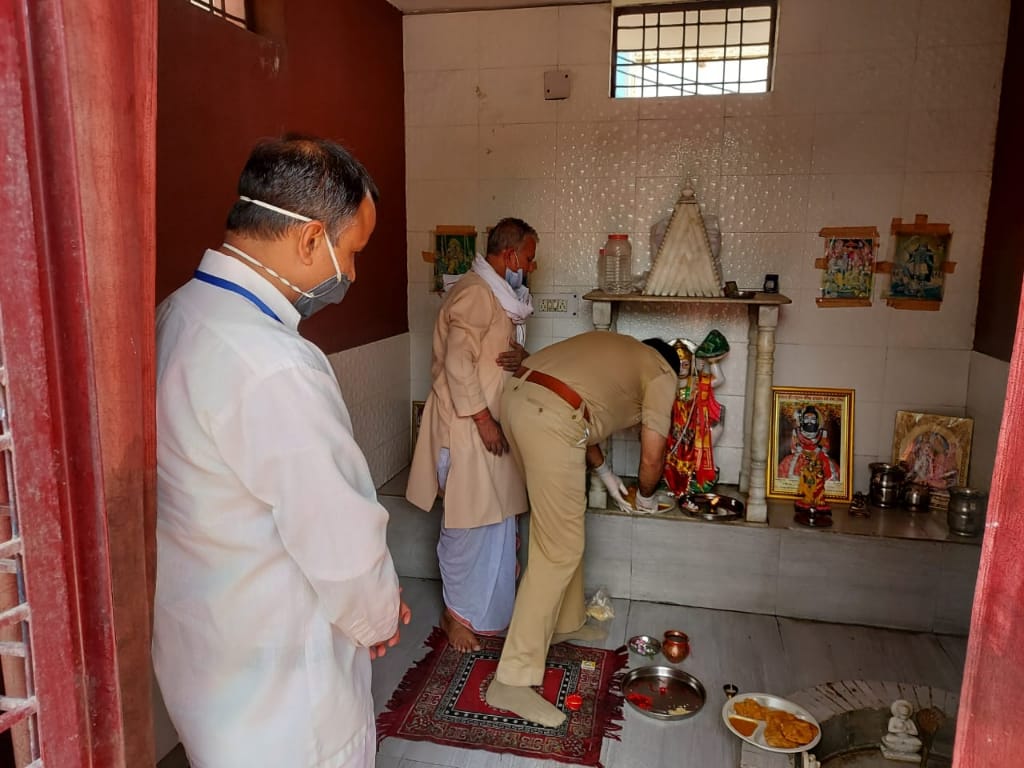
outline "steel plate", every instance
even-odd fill
[[[727,521],[742,518],[744,514],[745,506],[741,500],[733,497],[710,493],[708,494],[696,494],[690,498],[697,507],[696,511],[689,509],[687,503],[681,506],[689,516],[714,521]]]
[[[638,712],[651,718],[668,721],[685,719],[691,717],[701,710],[706,700],[706,693],[703,684],[695,677],[677,668],[666,666],[647,666],[630,670],[625,676],[623,682],[623,694],[627,702]]]

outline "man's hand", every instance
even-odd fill
[[[368,648],[371,660],[382,657],[386,654],[387,648],[395,646],[400,641],[400,630],[399,628],[390,639]],[[399,619],[399,624],[409,625],[411,618],[411,611],[407,604],[402,600],[400,600]]]
[[[609,495],[615,502],[619,509],[624,512],[630,514],[635,511],[625,498],[627,490],[621,480],[608,466],[606,461],[594,469],[605,486]]]
[[[515,372],[521,367],[523,361],[528,355],[524,347],[511,339],[509,340],[510,348],[508,351],[500,353],[496,359],[497,364],[506,371]]]
[[[490,416],[489,410],[473,416],[479,434],[488,452],[500,456],[509,451],[509,447],[500,425]]]

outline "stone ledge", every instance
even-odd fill
[[[968,632],[981,547],[957,540],[872,535],[847,532],[838,524],[832,529],[812,529],[792,524],[786,502],[771,503],[782,511],[766,526],[739,521],[724,523],[661,515],[635,516],[608,510],[591,510],[587,517],[584,571],[588,592],[604,586],[613,597],[832,622],[961,635]],[[405,473],[380,488],[380,499],[391,515],[387,539],[400,576],[439,579],[435,549],[441,521],[439,504],[429,514],[415,508],[404,499]],[[527,552],[529,527],[523,519],[521,560]],[[899,510],[880,514],[891,517],[912,515]]]

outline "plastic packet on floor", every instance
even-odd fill
[[[587,615],[597,621],[607,621],[614,618],[614,609],[612,605],[610,596],[606,587],[600,587],[593,595],[587,603],[586,611]]]

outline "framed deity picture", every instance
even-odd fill
[[[898,218],[892,220],[892,246],[891,263],[885,265],[891,277],[886,303],[894,308],[910,309],[939,310],[943,298],[945,275],[953,272],[956,264],[948,258],[952,233],[949,224],[929,222],[926,214],[916,214],[913,224]]]
[[[849,501],[852,496],[854,395],[853,389],[772,387],[773,401],[768,463],[768,497],[797,499],[800,492],[801,473],[809,466],[815,466],[823,479],[825,500]]]
[[[818,233],[825,241],[824,257],[816,261],[816,266],[823,269],[821,295],[817,300],[818,306],[870,306],[872,294],[878,239],[878,231],[872,227],[854,227],[850,228],[824,228]]]
[[[965,485],[967,481],[973,430],[973,419],[966,417],[954,417],[942,415],[904,411],[896,411],[893,442],[893,462],[904,462],[908,468],[907,481],[928,484],[932,489],[944,490],[957,485]]]
[[[433,290],[442,293],[447,289],[447,284],[470,270],[475,256],[477,234],[475,228],[467,226],[456,226],[438,225],[433,233],[435,250],[433,256],[434,270]]]
[[[416,443],[418,438],[418,433],[421,425],[425,401],[411,401],[411,441],[410,445],[411,451],[410,455],[415,452]]]

